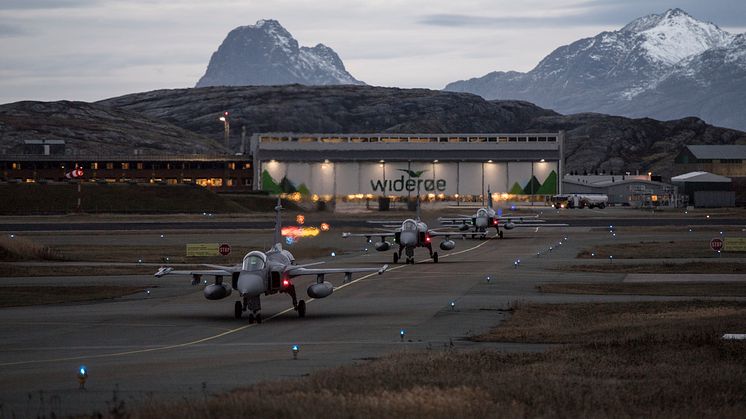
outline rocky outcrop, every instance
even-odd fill
[[[219,87],[196,89],[162,90],[128,95],[103,101],[99,104],[144,114],[218,140],[222,137],[222,124],[217,119],[223,111],[229,111],[233,135],[231,141],[234,151],[238,146],[240,127],[245,126],[248,135],[258,132],[338,132],[361,133],[384,132],[423,133],[516,132],[567,132],[566,155],[566,171],[650,171],[668,176],[672,171],[671,160],[685,144],[746,144],[746,133],[712,126],[695,117],[663,122],[651,119],[634,119],[596,114],[561,115],[526,102],[516,101],[487,101],[476,95],[419,89],[403,89],[362,86],[319,86],[315,87],[292,85],[264,87]]]
[[[346,71],[344,64],[334,50],[320,43],[314,47],[301,47],[288,31],[275,20],[260,20],[256,24],[236,28],[229,33],[218,49],[212,56],[205,74],[197,83],[195,87],[223,86],[278,85],[298,83],[312,85],[363,84]]]
[[[55,102],[40,102],[25,101],[15,103],[0,105],[0,154],[22,154],[24,140],[66,140],[66,154],[107,155],[131,155],[137,150],[144,154],[189,154],[193,153],[214,154],[224,153],[225,149],[214,140],[177,126],[135,112],[82,102],[59,101]]]
[[[599,112],[632,117],[650,117],[664,120],[695,116],[714,124],[744,130],[746,126],[746,45],[743,35],[733,35],[708,22],[699,21],[678,8],[659,14],[654,14],[637,19],[618,31],[606,32],[558,48],[527,73],[496,71],[481,77],[449,83],[444,90],[475,93],[489,99],[514,99],[527,100],[562,113]]]

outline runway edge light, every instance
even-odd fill
[[[79,385],[79,389],[84,390],[85,390],[85,383],[88,377],[88,371],[86,366],[85,365],[81,365],[78,369],[77,380],[78,378]]]
[[[295,344],[294,344],[291,349],[292,350],[293,358],[293,359],[297,359],[297,356],[300,349],[299,345]]]

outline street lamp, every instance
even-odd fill
[[[228,148],[229,144],[229,137],[230,125],[228,119],[228,115],[230,114],[226,110],[220,118],[219,116],[219,120],[224,123],[224,139],[225,147]]]

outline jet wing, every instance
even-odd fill
[[[463,235],[465,234],[464,232],[456,231],[442,231],[428,230],[427,234],[431,237],[445,237],[447,238],[451,236]]]
[[[387,230],[385,231],[374,232],[360,233],[355,233],[343,232],[342,235],[343,238],[354,237],[366,237],[369,241],[371,237],[379,237],[383,240],[387,237],[394,237],[396,232],[394,231]]]
[[[201,266],[204,266],[218,270],[229,272],[229,274],[235,272],[240,272],[241,270],[241,265],[229,266],[214,265],[208,264],[204,264]]]
[[[551,227],[568,227],[569,225],[570,224],[562,223],[517,223],[516,225],[515,223],[513,228],[525,227],[523,228],[530,228]]]
[[[446,225],[447,224],[466,224],[470,225],[473,224],[473,217],[469,216],[462,216],[464,217],[458,216],[460,217],[442,217],[438,218],[438,221],[442,224]]]
[[[220,269],[206,270],[175,270],[170,267],[162,267],[153,275],[159,278],[168,275],[182,275],[199,276],[203,275],[226,276],[230,276],[231,272],[224,270]]]
[[[388,269],[388,265],[385,265],[379,268],[309,268],[299,267],[291,268],[286,271],[290,276],[313,275],[317,275],[341,273],[348,274],[370,272],[377,272],[379,275],[384,273]]]

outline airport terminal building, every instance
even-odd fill
[[[481,196],[489,186],[491,191],[513,199],[541,199],[561,192],[564,132],[551,133],[501,134],[398,134],[387,133],[367,134],[318,134],[274,133],[254,134],[251,139],[251,147],[254,189],[275,193],[298,193],[328,200],[336,198],[388,197],[395,199],[416,195],[418,187],[421,195],[427,195],[432,199],[455,199]]]

